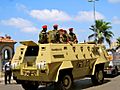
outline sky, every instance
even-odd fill
[[[62,28],[67,30],[72,27],[77,35],[79,42],[83,42],[85,39],[87,42],[88,38],[87,38],[90,34],[94,33],[89,29],[91,27],[90,26],[94,24],[93,7],[93,2],[88,2],[88,0],[0,0],[0,36],[4,36],[6,34],[11,36],[12,38],[13,39],[17,41],[17,42],[25,40],[32,40],[36,42],[38,41],[38,37],[39,33],[42,29],[43,24],[44,25],[48,25],[48,30],[52,30],[53,28],[51,27],[55,24],[57,24],[59,25],[59,29]],[[120,11],[119,13],[120,5],[120,0],[98,0],[100,1],[95,1],[95,13],[96,19],[102,19],[107,22],[111,22],[112,29],[110,30],[114,33],[114,37],[112,39],[113,42],[114,40],[115,42],[116,38],[120,37]]]

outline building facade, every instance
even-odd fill
[[[118,46],[117,42],[113,42],[111,45],[112,54],[113,58],[113,60],[120,60],[120,48],[116,49],[117,45]]]
[[[0,74],[2,71],[2,69],[5,63],[7,62],[13,57],[14,53],[14,46],[16,43],[16,41],[12,40],[10,36],[5,35],[5,37],[1,36],[0,37]]]

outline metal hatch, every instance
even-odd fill
[[[31,41],[20,41],[20,45],[21,44],[28,46],[37,46],[37,44],[35,42]]]

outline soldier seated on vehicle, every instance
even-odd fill
[[[60,43],[68,43],[69,42],[69,38],[66,30],[61,29],[59,30],[60,36]]]
[[[78,43],[77,37],[76,36],[74,32],[73,34],[73,28],[69,28],[69,43]]]
[[[59,38],[60,34],[59,36],[58,25],[57,24],[53,25],[53,27],[54,29],[49,31],[48,34],[48,42],[51,43],[59,43]]]
[[[47,29],[47,25],[43,25],[45,26],[42,26],[42,30],[39,35],[39,41],[38,42],[42,44],[47,43],[48,43],[47,32],[46,33]]]
[[[63,39],[64,30],[63,29],[59,29],[61,30],[58,30],[60,35],[59,38],[59,43],[63,43],[64,42]]]
[[[64,40],[65,43],[69,43],[69,36],[66,30],[64,30],[64,36],[63,34]]]

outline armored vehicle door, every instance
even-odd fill
[[[23,63],[25,67],[30,67],[28,66],[34,67],[35,65],[36,58],[38,55],[39,47],[35,42],[31,41],[22,41],[24,42],[19,42],[22,44],[26,46],[26,50],[24,56]]]
[[[37,46],[37,44],[35,42],[31,41],[21,41],[20,43],[27,46]]]

